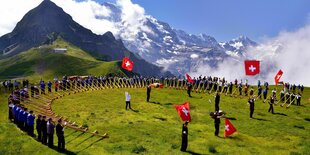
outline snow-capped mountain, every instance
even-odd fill
[[[141,29],[137,34],[134,39],[132,38],[123,37],[122,35],[116,36],[123,40],[124,45],[131,51],[135,53],[144,59],[154,64],[161,66],[177,75],[189,72],[196,71],[197,67],[201,65],[208,65],[211,67],[216,67],[218,63],[223,61],[224,59],[232,57],[235,59],[239,59],[246,57],[245,51],[248,47],[257,45],[258,44],[244,36],[240,36],[240,37],[224,43],[218,43],[214,37],[205,34],[193,35],[181,30],[174,29],[167,23],[160,21],[149,15],[147,15],[143,23],[144,29]],[[102,3],[112,11],[108,19],[115,22],[121,22],[121,10],[115,5],[111,3]]]

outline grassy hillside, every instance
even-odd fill
[[[249,119],[249,108],[246,102],[246,97],[239,98],[221,95],[220,109],[226,112],[232,123],[237,129],[238,133],[229,138],[223,138],[224,124],[224,120],[221,120],[220,137],[215,137],[213,119],[210,118],[209,112],[214,110],[214,97],[208,94],[193,94],[192,98],[187,97],[185,90],[163,89],[153,89],[151,95],[151,103],[144,102],[146,93],[144,88],[131,89],[127,88],[121,88],[117,89],[107,89],[74,94],[69,95],[57,100],[53,104],[53,111],[67,117],[81,125],[87,125],[91,131],[97,130],[102,133],[106,132],[110,135],[108,139],[101,139],[86,133],[85,134],[68,129],[65,130],[68,153],[89,154],[132,154],[136,153],[149,154],[188,154],[179,152],[181,141],[181,121],[172,104],[180,104],[186,101],[190,102],[192,121],[189,125],[189,140],[188,153],[207,154],[255,154],[309,154],[310,150],[310,125],[309,121],[310,117],[310,102],[308,99],[310,95],[310,88],[305,89],[302,100],[302,106],[299,107],[294,105],[287,109],[278,105],[275,108],[275,114],[267,113],[269,105],[259,100],[255,105],[254,119]],[[6,102],[5,96],[1,96],[1,119],[0,150],[0,154],[4,154],[13,153],[13,145],[18,145],[18,151],[23,152],[37,154],[47,151],[45,154],[56,154],[57,152],[40,144],[33,139],[23,134],[12,124],[6,120],[7,114]],[[125,110],[124,95],[124,91],[128,91],[132,97],[132,107],[135,111],[129,110]],[[22,135],[18,137],[14,134]],[[207,102],[210,99],[212,103]]]
[[[122,69],[120,69],[120,62],[107,62],[99,61],[95,59],[85,52],[78,48],[66,42],[59,38],[53,44],[53,45],[34,48],[13,57],[1,60],[0,61],[0,79],[25,78],[36,80],[43,78],[44,79],[51,79],[56,76],[71,75],[87,75],[91,74],[100,75],[108,74],[125,75]],[[67,48],[67,53],[57,53],[51,52],[53,48]]]

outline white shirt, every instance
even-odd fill
[[[127,92],[125,92],[125,95],[126,101],[130,101],[131,97],[129,93]]]

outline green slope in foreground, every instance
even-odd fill
[[[111,62],[105,62],[96,60],[88,54],[80,49],[66,42],[59,37],[52,45],[46,46],[42,46],[37,48],[33,48],[27,51],[13,57],[5,59],[0,60],[0,79],[25,78],[32,80],[47,79],[52,79],[56,76],[71,75],[90,75],[88,74],[97,75],[113,74],[116,75],[126,75],[120,68],[120,62],[113,61]],[[64,53],[57,53],[51,52],[53,48],[66,48],[68,52]]]
[[[239,131],[229,138],[223,138],[224,124],[224,120],[221,119],[220,138],[214,136],[214,127],[213,120],[209,116],[209,112],[214,110],[213,96],[206,94],[193,94],[193,98],[188,98],[184,90],[164,89],[153,89],[151,96],[151,103],[145,102],[145,89],[141,88],[133,89],[122,88],[118,89],[109,89],[93,91],[70,95],[55,101],[52,106],[54,112],[67,117],[81,125],[87,125],[91,131],[97,130],[101,133],[107,132],[110,137],[104,140],[86,133],[75,132],[69,128],[65,130],[68,153],[89,154],[132,154],[136,153],[149,154],[214,154],[304,154],[309,154],[310,150],[310,125],[309,121],[310,117],[310,102],[308,99],[310,95],[310,89],[306,87],[302,100],[302,106],[298,107],[294,105],[287,109],[278,105],[275,108],[275,114],[268,113],[269,104],[260,101],[256,101],[254,116],[255,119],[249,119],[249,108],[246,102],[246,97],[240,98],[236,98],[222,95],[221,99],[220,108],[226,112],[232,123]],[[6,99],[2,94],[1,99],[0,154],[7,154],[14,153],[15,150],[21,153],[32,154],[57,154],[57,152],[44,146],[21,132],[12,124],[7,122],[7,110]],[[189,100],[191,109],[192,121],[189,125],[189,138],[188,153],[183,153],[179,151],[181,143],[181,121],[176,111],[173,107],[173,104],[179,104]],[[136,111],[125,110],[124,95],[124,91],[128,91],[132,97],[132,108]],[[207,101],[212,99],[212,104]],[[17,146],[16,150],[13,146]]]

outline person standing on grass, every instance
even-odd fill
[[[126,108],[127,111],[128,106],[130,110],[131,108],[131,104],[130,103],[131,97],[129,93],[127,92],[125,92]]]
[[[47,143],[47,121],[45,120],[46,118],[46,116],[43,116],[43,120],[42,118],[41,123],[42,138],[42,144],[46,145]]]
[[[49,80],[47,86],[48,84],[48,92],[51,93],[52,87],[52,82],[50,81]]]
[[[186,151],[188,143],[188,126],[187,128],[188,124],[188,121],[186,121],[182,126],[182,140],[181,151],[184,152]]]
[[[218,136],[219,132],[220,122],[220,116],[221,118],[219,111],[214,111],[216,112],[211,112],[210,115],[214,120],[214,124],[215,130],[214,135],[217,136]]]
[[[35,116],[33,115],[33,111],[30,111],[27,117],[27,119],[28,131],[27,131],[30,136],[34,136],[34,131],[33,133],[34,127],[34,122]]]
[[[38,116],[36,122],[36,129],[38,136],[38,141],[41,142],[42,142],[42,134],[41,121],[42,123],[41,117],[43,116],[39,115]]]
[[[60,119],[59,118],[58,123],[56,126],[56,132],[58,139],[58,150],[60,151],[64,151],[65,149],[65,145],[64,132],[64,128],[61,123],[62,123],[62,120]]]
[[[192,89],[193,85],[189,82],[188,81],[187,88],[187,93],[189,97],[192,97],[191,94]]]
[[[255,100],[253,96],[251,96],[248,101],[248,103],[250,107],[250,118],[252,119],[253,118],[254,108],[254,102]]]
[[[49,148],[53,147],[53,143],[54,131],[55,126],[53,122],[52,123],[52,118],[49,118],[47,124],[47,128],[48,142],[48,147],[51,147]]]
[[[29,115],[28,110],[27,108],[24,108],[24,111],[22,117],[22,125],[23,131],[27,132],[28,131],[27,116]]]
[[[149,102],[151,90],[151,86],[149,84],[147,87],[147,102]]]
[[[274,114],[274,110],[273,106],[275,99],[274,95],[273,97],[272,95],[270,98],[269,105],[270,103],[270,107],[268,111],[269,113],[271,110],[272,114]]]

